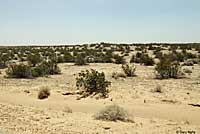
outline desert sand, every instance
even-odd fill
[[[43,77],[34,79],[12,79],[4,78],[5,74],[5,70],[1,70],[0,79],[0,134],[175,134],[178,132],[193,132],[196,134],[200,133],[200,107],[195,107],[187,104],[200,104],[200,66],[196,65],[188,68],[194,72],[183,79],[173,79],[159,80],[155,79],[154,68],[140,65],[136,65],[136,77],[114,79],[111,77],[113,72],[122,72],[121,65],[113,64],[92,64],[85,66],[76,66],[69,63],[59,64],[61,71],[61,75],[55,75],[47,77]],[[75,79],[78,72],[91,68],[92,68],[105,73],[107,79],[112,82],[109,88],[110,92],[108,98],[104,99],[97,99],[94,97],[89,97],[77,100],[78,95],[62,95],[69,91],[76,91]],[[112,104],[116,104],[127,110],[134,118],[134,123],[121,122],[119,121],[115,122],[95,120],[93,116],[96,113],[106,106]],[[36,97],[41,86],[48,86],[51,90],[51,94],[48,99],[40,100]],[[159,85],[162,87],[162,93],[151,92]],[[70,108],[73,112],[68,112]]]

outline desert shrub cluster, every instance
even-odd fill
[[[180,62],[173,62],[170,58],[166,57],[162,57],[164,58],[161,58],[159,63],[156,65],[155,69],[157,77],[158,78],[163,79],[174,78],[178,78],[182,77],[183,73],[182,75],[181,67],[179,63]]]
[[[32,74],[31,67],[27,65],[23,64],[18,64],[20,65],[14,64],[12,65],[10,65],[6,71],[6,72],[9,77],[16,78],[31,78],[32,76]]]
[[[134,77],[135,75],[136,67],[133,65],[125,64],[123,65],[122,66],[123,72],[125,73],[127,77]]]
[[[126,110],[119,106],[115,104],[114,105],[110,105],[106,107],[95,115],[94,114],[94,118],[98,120],[109,121],[116,121],[114,122],[118,121],[129,122],[134,122],[133,118]]]
[[[44,61],[42,62],[36,66],[33,67],[29,65],[27,65],[23,63],[17,64],[13,64],[9,65],[8,69],[6,71],[6,75],[7,73],[8,77],[13,78],[29,78],[40,77],[50,75],[59,74],[61,72],[59,67],[58,67],[57,63],[55,63],[51,61]]]
[[[101,73],[95,70],[92,69],[90,70],[83,71],[79,73],[77,78],[76,79],[76,84],[77,88],[83,88],[84,92],[83,96],[85,96],[100,94],[102,98],[103,97],[107,97],[108,93],[109,92],[108,87],[111,83],[111,82],[106,80],[105,77],[105,76],[104,72],[101,72]]]
[[[178,44],[157,43],[143,44],[116,44],[106,43],[102,42],[102,43],[68,46],[67,45],[61,46],[32,46],[10,47],[0,47],[0,68],[7,68],[7,73],[9,77],[25,78],[45,76],[55,74],[59,74],[60,70],[57,64],[60,63],[73,63],[76,65],[86,65],[90,63],[106,63],[125,64],[127,59],[132,63],[138,63],[142,65],[149,66],[155,65],[155,61],[159,60],[160,62],[156,64],[155,70],[158,75],[162,78],[178,78],[179,73],[178,73],[181,67],[180,65],[185,66],[192,66],[196,64],[200,63],[200,44],[196,43]],[[170,63],[165,60],[163,62],[163,57],[170,59]],[[130,71],[124,71],[128,77],[130,75]],[[168,54],[164,53],[164,51],[168,51]],[[153,53],[149,53],[150,50]],[[134,50],[134,54],[132,53]]]
[[[138,63],[142,64],[146,66],[153,66],[154,65],[154,61],[152,57],[151,58],[148,54],[144,53],[141,53],[139,52],[135,55],[133,55],[130,61],[130,63]]]

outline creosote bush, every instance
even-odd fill
[[[83,87],[84,92],[83,96],[86,97],[93,94],[95,95],[96,94],[100,94],[102,98],[103,97],[107,97],[108,95],[108,91],[109,93],[108,86],[112,83],[110,82],[105,79],[105,75],[104,72],[99,73],[99,72],[93,69],[92,68],[89,72],[89,70],[83,71],[79,73],[77,78],[76,79],[76,84],[77,88]]]
[[[114,59],[114,63],[119,64],[125,64],[126,62],[126,61],[123,56],[118,55],[114,55],[113,57]]]
[[[135,75],[136,67],[133,65],[126,64],[122,65],[122,68],[124,72],[127,76],[128,77],[134,77]]]
[[[128,122],[132,122],[133,124],[134,120],[133,122],[133,117],[130,116],[126,110],[119,106],[114,104],[115,105],[111,105],[106,107],[101,111],[95,115],[94,114],[94,118],[98,120],[109,121],[119,121]]]
[[[9,77],[14,78],[31,78],[32,76],[31,67],[27,65],[23,64],[12,64],[14,65],[10,65],[6,71],[6,73]]]
[[[9,76],[7,77],[16,78],[30,78],[39,77],[43,76],[48,75],[60,74],[60,68],[56,65],[58,64],[50,61],[48,62],[45,61],[43,62],[38,65],[34,67],[28,66],[30,65],[22,64],[24,63],[10,65],[6,71],[6,74]]]
[[[139,52],[135,55],[133,55],[130,61],[130,63],[138,63],[142,64],[146,66],[153,66],[154,65],[154,61],[153,58],[151,58],[148,54],[144,53],[141,53]]]
[[[87,62],[85,56],[86,58],[85,54],[81,53],[82,54],[78,54],[75,59],[75,65],[80,65],[78,66],[87,65]]]
[[[178,62],[174,62],[169,59],[170,58],[163,57],[159,60],[161,61],[157,64],[155,68],[156,72],[157,78],[163,79],[174,78],[180,78],[183,74],[181,70],[181,67],[179,63]]]
[[[57,63],[50,61],[46,62],[48,61],[45,61],[43,62],[34,68],[32,69],[32,73],[34,77],[38,77],[48,75],[60,74],[60,72],[61,72],[59,67],[58,67]]]
[[[30,55],[28,55],[27,60],[31,65],[35,67],[36,65],[37,64],[41,62],[42,60],[41,56],[38,54],[33,54],[35,55],[32,54]]]
[[[49,97],[50,95],[50,89],[47,87],[42,87],[39,92],[38,95],[38,99],[44,99]]]

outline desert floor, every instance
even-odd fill
[[[187,75],[187,78],[179,79],[157,80],[154,73],[154,67],[147,67],[139,65],[136,65],[136,77],[130,78],[124,78],[114,79],[111,77],[113,72],[122,72],[121,65],[111,64],[92,64],[85,66],[75,66],[72,64],[59,64],[62,74],[48,77],[33,79],[12,79],[4,78],[5,74],[5,70],[1,70],[0,79],[0,134],[108,134],[176,134],[177,132],[195,132],[196,134],[200,133],[200,107],[195,107],[187,104],[200,104],[200,66],[196,65],[192,67],[186,67],[193,71],[192,75]],[[62,95],[69,91],[76,91],[75,78],[79,71],[91,68],[105,72],[107,79],[111,81],[109,98],[103,99],[97,99],[94,97],[90,97],[79,100],[77,100],[78,95]],[[93,115],[109,104],[116,104],[121,106],[127,110],[134,116],[135,123],[100,121],[94,119]],[[47,85],[51,90],[51,96],[47,99],[41,100],[37,99],[39,88]],[[162,93],[151,92],[159,85],[162,87]],[[68,113],[68,108],[72,109],[72,113]]]

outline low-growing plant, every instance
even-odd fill
[[[77,78],[76,79],[76,84],[77,88],[83,87],[84,92],[84,96],[86,97],[93,94],[98,94],[100,93],[102,97],[107,97],[108,95],[108,91],[109,93],[108,87],[111,83],[111,82],[106,80],[105,77],[105,76],[104,72],[99,73],[99,72],[93,69],[92,68],[89,72],[89,70],[83,71],[79,73]]]
[[[27,60],[34,68],[36,65],[36,64],[40,63],[42,60],[41,56],[38,54],[30,54],[32,55],[28,55]]]
[[[133,65],[126,64],[122,65],[122,68],[124,72],[127,76],[128,77],[134,77],[135,75],[136,67]]]
[[[58,67],[57,63],[51,62],[53,61],[47,61],[49,62],[45,61],[43,62],[34,68],[32,69],[32,73],[34,77],[38,77],[48,75],[60,74],[60,72],[61,72],[59,67]]]
[[[128,114],[128,112],[126,110],[119,106],[114,104],[115,105],[111,105],[106,107],[101,111],[95,115],[94,114],[94,118],[98,120],[109,121],[113,121],[117,122],[115,121],[131,122],[133,123],[134,122],[133,117],[132,118],[130,114]]]
[[[112,78],[117,79],[121,77],[122,78],[126,78],[126,74],[122,73],[114,72],[112,74]]]
[[[81,65],[79,66],[86,65],[87,65],[87,62],[85,56],[86,58],[85,54],[81,53],[82,54],[78,54],[75,58],[75,65]]]
[[[130,63],[137,63],[144,64],[146,66],[150,66],[154,65],[154,61],[153,58],[149,57],[148,54],[141,53],[137,52],[139,53],[136,53],[136,55],[133,55],[130,61]]]
[[[173,62],[168,58],[162,57],[164,58],[161,58],[159,63],[157,64],[155,68],[156,72],[157,78],[163,79],[174,78],[180,78],[182,75],[181,67],[179,63],[177,62]]]
[[[126,62],[126,61],[123,56],[118,55],[114,55],[113,57],[114,59],[114,63],[119,64],[125,64]]]
[[[31,67],[27,65],[20,63],[22,64],[16,64],[10,65],[6,71],[6,74],[9,76],[7,77],[16,78],[31,78],[32,76]]]
[[[154,61],[152,57],[151,59],[150,55],[149,57],[148,54],[143,54],[140,59],[140,63],[145,65],[146,66],[153,66],[154,65]]]
[[[69,63],[74,62],[74,56],[72,56],[70,52],[66,52],[65,51],[64,56],[63,58],[65,63]]]
[[[163,91],[161,85],[157,85],[155,88],[155,89],[152,90],[152,92],[157,93],[162,93]]]
[[[50,89],[47,87],[42,87],[39,92],[38,95],[38,99],[44,99],[49,97],[50,95]]]

